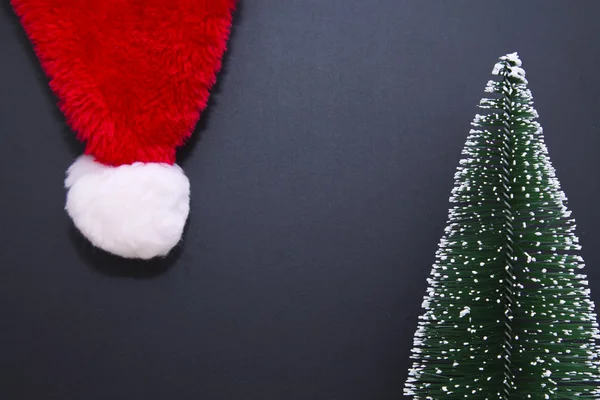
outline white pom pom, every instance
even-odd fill
[[[97,162],[90,156],[81,156],[68,168],[65,186],[68,190],[65,208],[79,230],[92,244],[109,252],[127,258],[147,259],[166,255],[180,240],[189,211],[190,184],[187,178],[179,166],[156,163],[137,163],[115,167],[106,166]]]

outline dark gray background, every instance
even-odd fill
[[[191,182],[194,197],[184,244],[166,261],[142,263],[121,260],[93,249],[74,230],[64,210],[63,171],[82,150],[64,122],[28,42],[7,2],[3,0],[0,21],[0,398],[4,399],[82,399],[86,400],[157,399],[276,399],[358,400],[399,398],[409,363],[409,352],[431,263],[445,224],[452,178],[477,105],[497,57],[518,50],[526,69],[554,164],[576,219],[595,301],[600,300],[600,230],[599,127],[600,4],[596,1],[559,1],[241,0],[223,72],[193,141],[179,155]]]

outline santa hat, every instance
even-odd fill
[[[66,209],[76,226],[95,246],[124,257],[146,259],[166,255],[180,240],[189,211],[190,182],[175,161],[177,147],[183,144],[191,133],[207,103],[210,88],[215,82],[230,31],[234,0],[12,0],[13,7],[34,48],[69,125],[86,145],[85,153],[68,168],[65,184],[67,190]]]

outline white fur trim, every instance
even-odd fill
[[[65,186],[68,190],[66,208],[76,227],[96,246],[121,257],[146,259],[166,255],[180,240],[189,211],[190,185],[180,166],[156,163],[137,163],[115,167],[108,166],[98,163],[90,156],[81,156],[68,168]]]

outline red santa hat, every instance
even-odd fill
[[[210,88],[215,82],[230,31],[234,0],[12,0],[13,7],[32,44],[70,126],[85,144],[85,153],[68,168],[65,184],[67,190],[66,209],[78,229],[96,246],[123,257],[147,259],[165,255],[179,242],[189,211],[190,184],[181,168],[175,164],[176,150],[190,135],[207,103]]]

